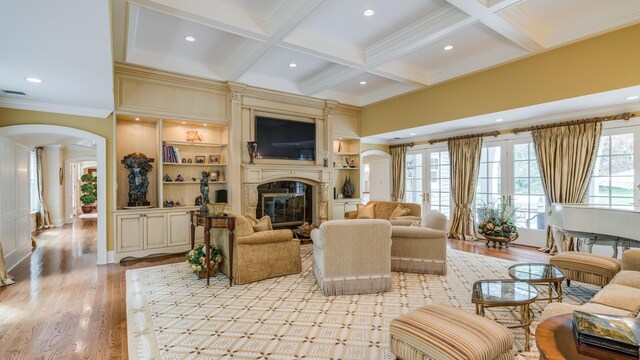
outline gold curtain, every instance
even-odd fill
[[[13,284],[14,282],[12,278],[8,273],[6,267],[2,245],[0,243],[0,287],[1,287]]]
[[[392,201],[396,201],[400,202],[403,201],[405,192],[405,180],[406,158],[407,146],[395,146],[390,148],[390,152],[392,157],[392,191],[391,195],[392,197]]]
[[[449,140],[448,145],[450,164],[451,192],[455,206],[448,236],[466,240],[475,240],[475,223],[473,215],[472,204],[475,193],[483,139],[479,137],[465,139]]]
[[[555,203],[582,203],[587,196],[590,179],[596,156],[602,128],[601,122],[589,123],[541,129],[532,131],[533,140],[540,168],[540,173],[548,204]],[[557,249],[549,225],[547,231],[547,245],[539,251],[557,254]],[[563,250],[573,250],[573,240],[565,237],[563,241]]]
[[[38,213],[36,213],[36,227],[38,230],[43,229],[54,228],[49,212],[44,199],[43,178],[42,172],[43,166],[43,153],[44,149],[41,147],[36,147],[36,167],[37,177],[38,195],[38,199],[40,207]]]

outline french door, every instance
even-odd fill
[[[531,139],[522,140],[505,140],[485,143],[482,149],[474,205],[475,209],[489,203],[499,203],[503,199],[516,209],[516,223],[520,236],[518,243],[534,246],[542,246],[546,243],[545,198],[534,148]],[[449,155],[446,146],[408,152],[407,157],[406,189],[405,202],[421,203],[426,210],[435,209],[451,218],[452,207]]]

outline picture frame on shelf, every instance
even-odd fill
[[[209,155],[209,163],[214,164],[220,164],[220,155]]]
[[[205,162],[205,156],[195,156],[195,163],[198,164],[204,164]]]

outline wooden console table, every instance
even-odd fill
[[[612,359],[621,360],[637,360],[637,358],[623,354],[592,346],[579,344],[576,339],[573,329],[573,314],[565,314],[551,317],[544,320],[537,326],[535,336],[536,342],[540,355],[540,359],[545,360],[608,360]]]
[[[197,211],[190,211],[191,231],[191,248],[195,248],[195,230],[196,226],[204,226],[204,241],[206,252],[206,262],[207,285],[210,284],[209,274],[210,260],[210,242],[210,228],[225,228],[229,230],[228,239],[228,249],[229,273],[228,275],[231,287],[233,283],[233,256],[235,236],[235,218],[227,216],[217,216]]]

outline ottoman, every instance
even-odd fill
[[[568,287],[571,280],[579,281],[603,287],[607,285],[611,280],[621,269],[621,263],[618,259],[589,253],[571,251],[560,253],[549,259],[549,263],[554,265],[561,269],[565,275]]]
[[[486,318],[473,314],[452,306],[437,304],[432,304],[412,311],[393,320],[390,325],[390,351],[398,358],[403,360],[426,359],[450,360],[457,359],[477,360],[510,359],[514,358],[512,349],[514,341],[511,331],[504,326]]]

